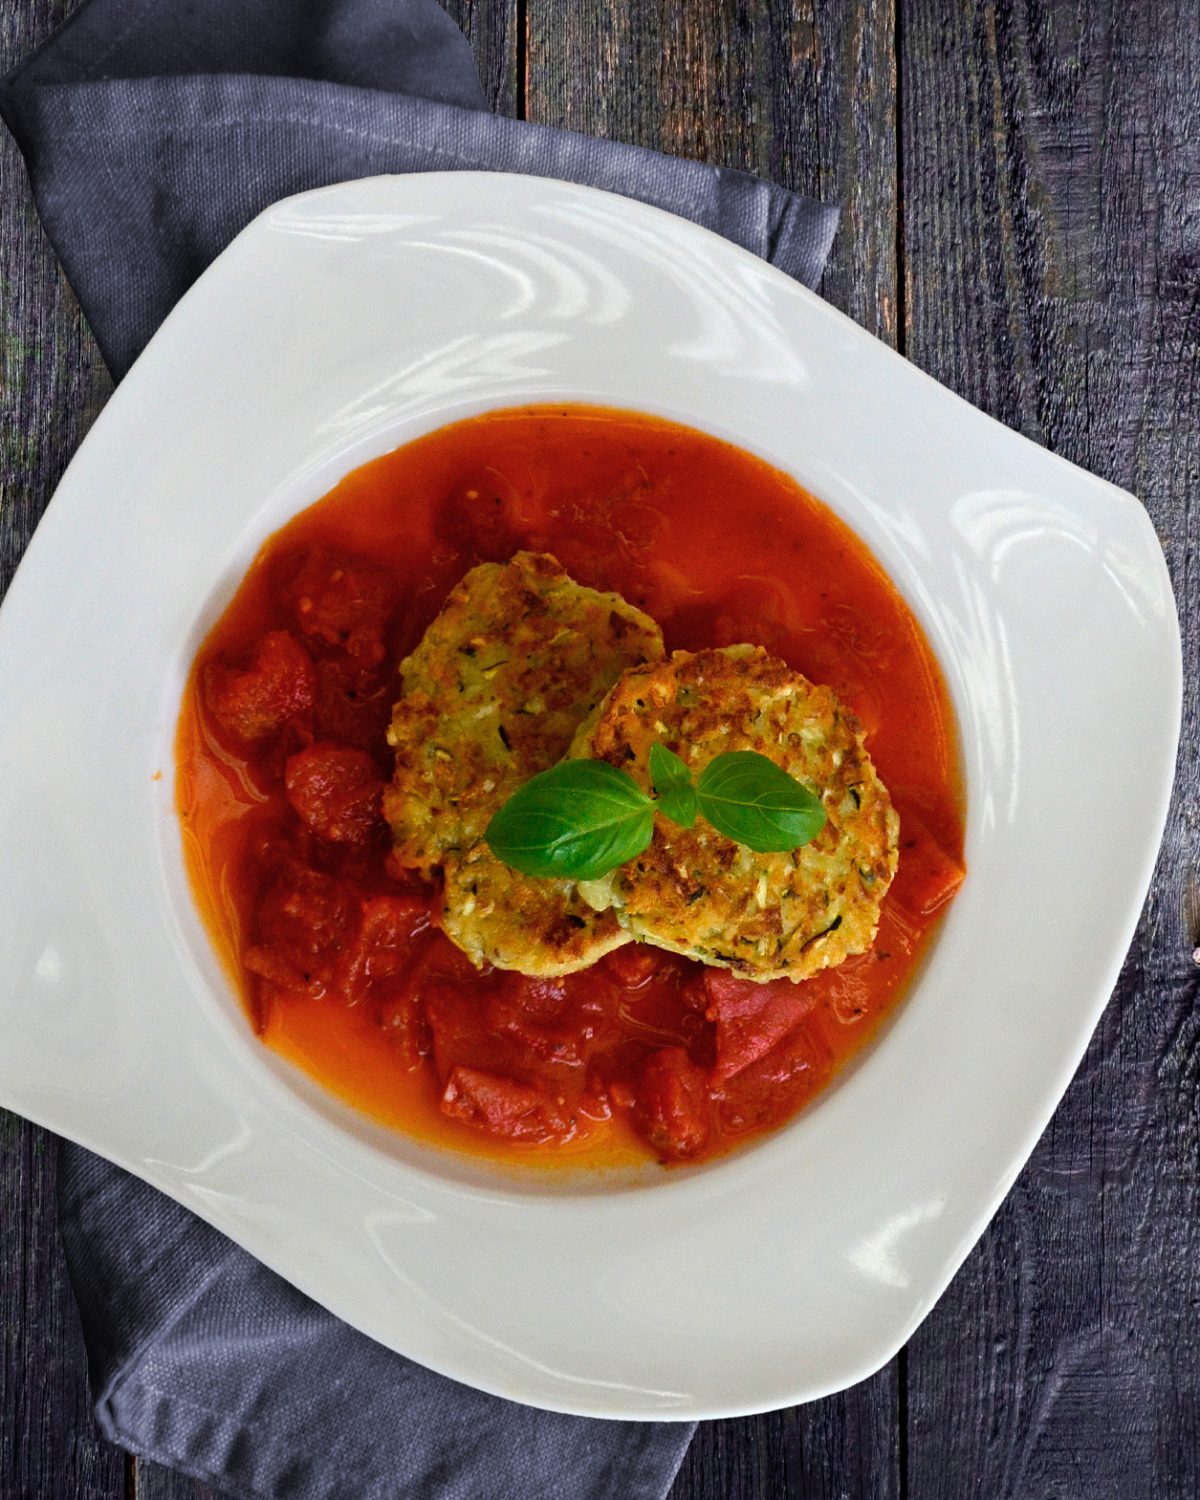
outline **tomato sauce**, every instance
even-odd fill
[[[268,540],[198,653],[183,700],[176,745],[177,801],[189,874],[205,922],[262,1041],[376,1120],[444,1146],[522,1162],[614,1165],[655,1156],[667,1163],[711,1157],[791,1118],[862,1045],[901,996],[963,874],[961,789],[951,711],[938,665],[915,619],[869,550],[828,510],[778,470],[710,436],[645,415],[585,407],[539,407],[495,412],[442,429],[357,470]],[[628,945],[582,973],[551,981],[474,968],[436,927],[437,892],[391,866],[379,795],[390,770],[385,734],[402,657],[414,647],[456,581],[478,561],[505,561],[518,549],[552,552],[579,583],[619,593],[660,621],[668,650],[759,643],[814,680],[829,683],[863,720],[872,757],[901,817],[900,863],[872,950],[801,984],[756,985],[645,945]]]

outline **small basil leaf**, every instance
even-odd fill
[[[649,756],[649,768],[652,784],[659,800],[659,807],[666,817],[685,828],[693,827],[697,813],[697,795],[691,774],[682,759],[656,741],[651,746]]]
[[[698,810],[697,794],[694,785],[690,783],[667,787],[660,793],[658,804],[659,810],[674,823],[684,828],[692,828],[695,822]]]
[[[819,833],[825,824],[825,811],[818,797],[765,756],[751,751],[732,751],[714,758],[699,775],[697,790],[700,812],[720,833],[757,852],[784,852],[807,843]]]
[[[529,876],[585,880],[596,879],[645,850],[652,836],[655,804],[625,772],[603,761],[573,760],[558,764],[523,784],[492,818],[483,836],[491,851],[502,862]]]

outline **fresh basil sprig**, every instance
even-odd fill
[[[718,832],[757,852],[785,852],[810,842],[825,825],[825,812],[819,798],[766,757],[753,751],[728,751],[709,762],[695,782],[682,759],[657,742],[650,747],[649,768],[657,800],[647,795],[626,771],[597,760],[567,760],[531,778],[493,816],[483,836],[493,854],[504,863],[529,876],[594,881],[642,853],[651,841],[656,809],[681,826],[691,828],[699,811]]]
[[[649,768],[652,785],[657,796],[660,810],[672,821],[685,828],[691,828],[694,824],[698,809],[697,789],[690,772],[683,760],[659,742],[651,744],[649,755]]]
[[[523,784],[494,815],[483,835],[491,851],[499,860],[527,875],[582,880],[596,879],[641,853],[652,839],[655,803],[626,772],[599,760],[565,760]]]

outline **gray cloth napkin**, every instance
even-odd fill
[[[457,169],[504,170],[591,184],[677,212],[757,253],[810,286],[818,281],[836,226],[837,210],[742,173],[487,114],[466,39],[432,0],[99,0],[94,0],[0,88],[0,111],[26,158],[39,212],[114,377],[122,376],[181,293],[244,225],[267,205],[294,192],[374,174]]]
[[[181,293],[255,213],[290,193],[377,173],[471,168],[514,171],[596,185],[676,212],[726,236],[811,286],[821,274],[837,211],[743,174],[487,114],[466,39],[431,0],[93,0],[0,87],[0,112],[24,154],[40,214],[114,377],[122,376]],[[489,1397],[431,1373],[349,1329],[170,1199],[86,1151],[65,1145],[60,1162],[60,1227],[86,1340],[100,1426],[121,1445],[236,1494],[345,1500],[643,1500],[666,1493],[692,1435],[690,1424],[613,1423],[552,1415]]]

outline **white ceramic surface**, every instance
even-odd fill
[[[1178,731],[1181,657],[1173,601],[1159,545],[1140,504],[979,415],[775,269],[678,218],[599,192],[529,178],[460,174],[362,180],[279,203],[247,229],[180,303],[110,402],[69,468],[0,612],[0,1102],[116,1160],[180,1200],[352,1324],[438,1371],[538,1406],[610,1416],[681,1418],[751,1412],[820,1396],[866,1376],[893,1354],[937,1299],[1024,1162],[1078,1063],[1129,944],[1163,826]],[[706,1168],[613,1186],[509,1177],[388,1134],[352,1114],[254,1042],[198,924],[184,880],[173,803],[171,739],[187,662],[263,537],[359,463],[448,421],[495,406],[574,398],[659,412],[733,440],[792,473],[867,539],[920,616],[946,671],[963,734],[970,874],[918,983],[879,1044],[807,1113],[756,1149]]]

